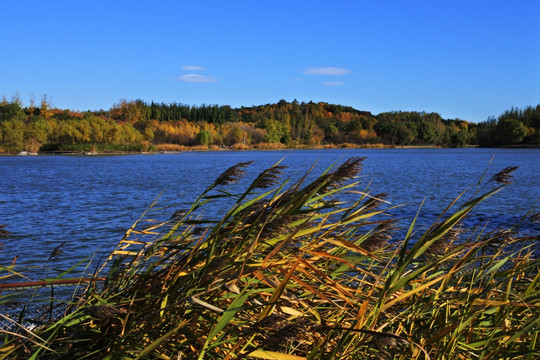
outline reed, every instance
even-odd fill
[[[189,209],[177,210],[169,221],[157,221],[151,216],[164,210],[155,202],[127,232],[116,248],[93,275],[94,279],[81,295],[71,301],[62,317],[30,330],[17,318],[18,329],[5,334],[0,359],[298,359],[536,359],[540,357],[538,342],[540,311],[539,261],[534,252],[538,236],[520,237],[515,226],[488,233],[480,229],[463,229],[462,220],[479,204],[503,189],[510,181],[512,169],[507,168],[485,184],[484,192],[475,194],[461,205],[458,197],[429,229],[416,229],[414,219],[401,239],[396,231],[396,222],[387,211],[392,208],[384,199],[386,195],[360,191],[357,177],[362,167],[362,158],[353,158],[326,171],[313,181],[306,184],[307,176],[293,183],[281,179],[283,167],[277,164],[258,175],[243,192],[233,193],[229,186],[240,179],[249,163],[240,163],[228,169],[200,194]],[[208,218],[204,209],[222,201],[232,204],[221,218]],[[346,194],[353,202],[338,200]]]
[[[260,143],[253,145],[254,148],[260,150],[279,150],[286,149],[286,145],[280,142],[267,143],[261,142],[263,143]]]

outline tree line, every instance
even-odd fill
[[[496,118],[492,116],[483,122],[477,123],[459,119],[444,119],[436,112],[397,111],[386,112],[375,115],[368,111],[361,111],[351,107],[321,102],[280,101],[276,103],[256,106],[235,108],[228,106],[208,105],[192,106],[179,103],[148,103],[141,100],[121,100],[108,110],[80,112],[52,107],[45,95],[38,106],[33,101],[26,107],[17,95],[9,101],[4,97],[0,103],[0,152],[60,150],[87,151],[93,148],[103,151],[109,150],[148,151],[176,146],[206,146],[231,147],[241,145],[245,147],[267,144],[276,144],[290,147],[352,144],[356,146],[388,146],[427,145],[447,147],[480,146],[540,146],[540,104],[522,109],[512,108]]]

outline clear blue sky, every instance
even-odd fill
[[[122,98],[170,103],[231,105],[235,107],[272,103],[281,100],[322,101],[350,106],[375,113],[396,110],[438,111],[444,118],[459,118],[476,122],[501,113],[512,106],[523,107],[540,103],[540,0],[504,1],[414,1],[329,0],[325,1],[233,1],[99,1],[44,1],[6,0],[1,3],[0,40],[0,94],[10,98],[18,91],[25,105],[33,95],[37,102],[47,93],[53,106],[78,110],[108,109]]]

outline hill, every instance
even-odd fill
[[[32,105],[25,107],[17,96],[9,101],[4,97],[0,104],[0,152],[39,151],[132,151],[181,150],[187,147],[212,148],[267,148],[335,146],[359,146],[372,147],[395,146],[439,146],[443,147],[482,146],[536,146],[540,144],[540,105],[523,109],[512,108],[497,118],[490,118],[479,124],[460,119],[443,119],[440,114],[420,111],[393,111],[374,115],[368,111],[358,110],[351,107],[321,102],[289,102],[282,100],[277,103],[256,106],[235,108],[225,105],[208,105],[192,106],[179,103],[148,103],[141,100],[128,101],[123,99],[108,110],[81,112],[64,109],[52,108],[45,97],[39,106]]]

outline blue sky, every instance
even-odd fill
[[[235,107],[272,103],[280,100],[321,101],[345,105],[375,113],[396,110],[434,111],[446,118],[458,118],[477,122],[499,114],[513,106],[523,107],[540,103],[540,1],[414,1],[340,1],[255,1],[99,1],[6,1],[1,3],[0,40],[0,95],[9,98],[18,92],[26,105],[32,96],[38,101],[46,93],[55,107],[79,110],[108,109],[122,98],[170,103],[231,105]]]

